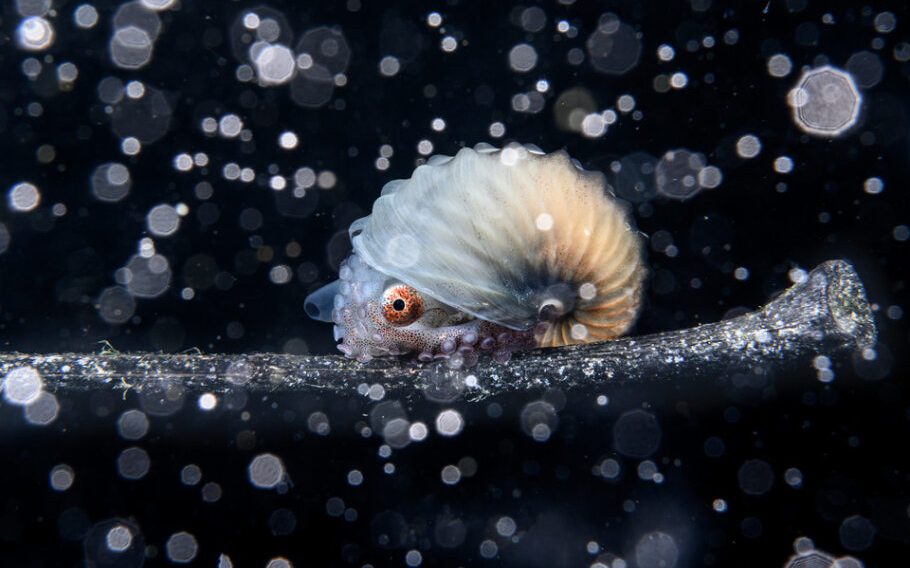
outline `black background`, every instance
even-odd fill
[[[634,545],[642,534],[658,529],[673,534],[681,553],[677,566],[783,566],[797,537],[807,536],[833,555],[853,554],[870,566],[898,566],[910,540],[906,445],[910,415],[901,354],[908,340],[904,319],[885,317],[888,306],[906,307],[907,243],[894,240],[893,227],[908,223],[908,64],[896,61],[891,51],[908,37],[909,11],[898,3],[795,2],[760,3],[680,2],[541,3],[548,20],[543,32],[529,33],[517,25],[523,6],[500,3],[269,3],[285,15],[296,37],[319,24],[340,27],[352,52],[346,82],[321,109],[300,108],[284,87],[264,88],[234,78],[238,61],[230,47],[230,26],[253,3],[184,1],[179,10],[162,13],[163,29],[150,64],[135,72],[116,68],[106,52],[115,5],[99,2],[100,24],[88,31],[72,23],[73,2],[56,3],[56,40],[46,55],[78,65],[79,76],[72,92],[46,92],[19,69],[28,54],[14,45],[19,17],[12,2],[3,5],[0,39],[0,189],[28,179],[41,190],[42,204],[32,213],[17,214],[0,205],[0,218],[13,238],[0,259],[0,347],[11,352],[97,351],[102,340],[121,350],[240,352],[262,351],[333,352],[330,326],[307,320],[301,307],[308,292],[331,279],[348,249],[345,228],[368,211],[384,182],[410,176],[422,138],[446,155],[481,141],[534,143],[548,151],[564,148],[586,167],[607,171],[611,162],[636,151],[658,156],[677,147],[699,152],[724,172],[723,184],[682,203],[658,198],[635,208],[637,225],[646,235],[668,230],[680,252],[674,257],[650,250],[651,284],[637,334],[685,327],[757,306],[790,283],[787,271],[837,257],[854,262],[878,311],[883,355],[893,370],[883,382],[857,378],[849,358],[835,363],[836,382],[822,385],[809,365],[784,373],[769,372],[759,386],[737,387],[728,375],[680,385],[609,386],[596,392],[526,393],[496,399],[504,414],[490,419],[487,404],[450,403],[466,417],[466,431],[452,440],[437,436],[393,454],[397,474],[382,474],[378,437],[362,439],[352,426],[372,407],[360,397],[304,399],[284,395],[246,401],[249,420],[227,407],[206,415],[198,411],[191,392],[181,412],[157,418],[142,445],[152,457],[152,471],[142,481],[122,481],[113,464],[127,442],[116,436],[115,417],[140,401],[102,394],[61,398],[61,417],[44,429],[24,425],[17,407],[3,406],[0,439],[0,553],[11,566],[77,565],[83,557],[82,537],[61,537],[61,513],[76,508],[89,525],[111,517],[132,518],[141,529],[152,564],[164,563],[163,542],[178,529],[193,533],[201,545],[196,564],[212,566],[223,551],[239,566],[260,566],[280,554],[301,565],[403,565],[406,550],[422,549],[424,565],[581,566],[596,560],[583,547],[591,539],[635,565]],[[810,138],[795,126],[785,99],[803,65],[838,65],[882,36],[883,81],[864,92],[858,127],[838,139]],[[191,208],[176,236],[155,241],[175,272],[172,285],[161,298],[137,301],[136,318],[122,326],[106,325],[94,304],[145,235],[145,215],[155,204],[179,202]],[[174,110],[169,131],[135,157],[122,156],[95,89],[108,76],[137,79],[166,93]],[[640,64],[622,76],[599,75],[588,62],[570,66],[565,54],[583,44],[604,12],[613,12],[642,34]],[[655,460],[667,479],[660,485],[636,479],[636,461],[620,457],[612,447],[611,427],[625,410],[644,407],[657,416],[664,436]],[[601,109],[612,107],[620,94],[633,94],[642,120],[623,114],[603,138],[589,139],[556,126],[554,98],[573,86],[586,88]],[[316,192],[317,208],[303,220],[282,216],[266,183],[270,163],[287,175],[303,165],[336,173],[337,186]],[[196,254],[206,254],[235,279],[229,289],[200,291],[191,302],[180,298],[184,262]],[[536,443],[520,430],[520,409],[542,396],[566,398],[557,432],[547,443]],[[96,165],[110,161],[127,163],[134,183],[129,197],[118,204],[98,203],[87,183]],[[285,495],[253,489],[245,477],[248,461],[261,452],[281,454],[293,484]],[[737,483],[738,467],[753,457],[768,461],[776,475],[773,489],[761,497],[744,495]],[[524,538],[488,561],[477,548],[503,513],[514,517]],[[203,135],[200,119],[236,112],[255,136],[251,144]],[[848,551],[837,534],[842,520],[857,513],[871,520],[877,531],[872,547]],[[224,489],[222,500],[210,505],[178,480],[181,466],[193,462]],[[409,529],[400,547],[382,548],[371,533],[377,515],[388,509],[401,515]],[[221,219],[208,227],[197,222],[193,186],[204,179],[212,183]],[[510,99],[543,77],[551,84],[542,113],[513,112]],[[478,474],[451,488],[440,483],[438,470],[468,454],[478,462]],[[522,41],[535,46],[540,62],[526,75],[509,70],[507,51]],[[448,550],[433,540],[435,527],[451,516],[467,526],[464,544]],[[65,461],[77,471],[75,487],[59,495],[46,484],[49,468]],[[590,468],[611,454],[625,464],[622,481],[613,485],[591,475]],[[178,172],[170,165],[177,152],[207,152],[209,171]],[[438,47],[442,34],[425,23],[431,10],[443,14],[445,32],[467,42],[448,55]],[[293,511],[298,522],[291,535],[272,535],[268,518],[278,507]],[[415,54],[393,78],[379,75],[379,59],[404,48]],[[656,74],[685,71],[687,88],[660,94],[651,86]],[[225,181],[220,166],[233,161],[257,170],[254,184]],[[353,524],[325,514],[325,502],[337,495],[360,513]],[[751,161],[736,157],[735,142],[747,132],[759,136],[763,152]],[[306,430],[307,414],[318,408],[331,416],[332,434],[323,438]],[[766,59],[777,52],[789,54],[795,70],[782,80],[768,75]],[[419,399],[407,403],[410,419],[432,423],[439,404]],[[275,259],[242,271],[256,242],[275,248]],[[243,208],[259,209],[264,226],[251,235],[237,223]],[[899,25],[890,34],[877,34],[871,20],[884,9],[895,13]],[[284,286],[269,282],[268,269],[280,262],[295,270],[295,280]],[[726,454],[708,458],[702,445],[711,435],[725,439]],[[297,132],[302,144],[291,153],[275,142],[284,129]],[[783,471],[798,466],[806,479],[801,489],[786,487]],[[395,148],[388,171],[373,167],[382,143]],[[771,162],[784,154],[795,162],[790,175],[775,174]],[[56,160],[39,165],[34,153],[43,143],[55,146]],[[885,181],[883,194],[866,195],[862,182],[873,175]],[[675,60],[661,64],[655,52],[663,42],[676,47]],[[365,473],[364,486],[350,488],[344,478],[355,467]],[[574,39],[554,31],[561,18],[580,30]],[[488,126],[496,120],[506,124],[505,139],[491,140]],[[689,52],[685,42],[714,37],[717,45]],[[240,431],[255,431],[255,447],[237,448]],[[301,255],[289,259],[283,251],[291,240],[301,244]],[[758,519],[761,534],[743,530],[743,519]],[[44,107],[37,119],[23,112],[35,100]],[[718,496],[730,504],[726,514],[710,509]],[[443,133],[429,128],[436,116],[447,121]],[[730,28],[740,33],[734,46],[722,40]],[[231,321],[242,325],[240,337],[225,333]],[[749,268],[747,281],[734,279],[735,267]],[[49,209],[65,203],[67,214],[55,219]],[[593,402],[601,392],[611,396],[606,409]],[[637,502],[636,513],[622,511],[626,500]]]

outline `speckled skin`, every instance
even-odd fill
[[[475,365],[481,351],[490,351],[495,359],[505,362],[513,351],[530,348],[535,345],[534,331],[515,331],[471,316],[427,297],[423,297],[423,314],[412,322],[404,325],[389,322],[385,312],[384,292],[391,287],[402,286],[401,282],[383,274],[365,264],[355,253],[343,262],[339,272],[341,284],[332,315],[335,323],[335,337],[343,340],[337,347],[348,357],[365,363],[375,357],[415,353],[421,362],[444,358],[452,368]]]

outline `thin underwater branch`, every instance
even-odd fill
[[[609,342],[518,353],[504,365],[485,359],[472,369],[452,370],[442,361],[426,365],[390,359],[363,364],[335,355],[293,355],[264,353],[243,355],[126,353],[0,354],[0,378],[16,367],[32,367],[41,374],[46,390],[59,391],[111,388],[145,389],[170,384],[217,393],[239,388],[254,390],[352,394],[365,385],[379,384],[386,390],[406,397],[426,389],[460,389],[471,400],[508,391],[549,387],[565,388],[621,382],[668,380],[688,376],[703,376],[724,370],[786,365],[817,354],[834,355],[873,346],[877,334],[873,315],[857,272],[844,260],[827,261],[811,271],[806,280],[791,287],[760,309],[734,318],[686,329],[615,340]]]

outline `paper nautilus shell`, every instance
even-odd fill
[[[349,229],[354,251],[340,266],[339,279],[310,294],[304,306],[310,317],[335,324],[335,337],[344,355],[366,362],[375,357],[413,353],[422,361],[445,357],[453,367],[475,364],[480,353],[487,350],[498,360],[505,360],[516,350],[609,340],[625,333],[635,321],[640,305],[644,268],[640,235],[631,227],[623,207],[608,193],[603,174],[582,169],[563,151],[545,154],[535,147],[512,145],[500,150],[485,144],[460,150],[455,157],[434,156],[414,171],[410,179],[388,182],[374,204],[372,214],[354,222]]]

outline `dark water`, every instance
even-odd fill
[[[910,12],[901,3],[741,2],[609,3],[429,3],[408,7],[370,2],[297,3],[183,2],[158,12],[130,4],[19,0],[4,3],[0,16],[0,343],[5,352],[97,352],[104,340],[120,351],[332,353],[331,328],[304,317],[303,297],[332,278],[349,249],[347,226],[368,212],[384,182],[406,177],[421,160],[480,142],[536,144],[548,152],[564,148],[586,168],[602,170],[649,240],[646,305],[634,333],[651,333],[713,321],[757,307],[824,259],[847,258],[857,267],[876,311],[882,342],[872,351],[788,369],[740,369],[681,382],[519,393],[475,403],[449,398],[270,394],[235,393],[216,397],[205,391],[57,393],[23,408],[7,395],[0,403],[0,561],[3,566],[131,566],[179,563],[228,566],[592,566],[596,567],[787,566],[793,554],[807,566],[904,566],[910,540],[910,485],[906,442],[910,417],[904,362],[908,224],[908,99]],[[396,417],[409,436],[380,435]],[[547,428],[529,428],[536,412]]]

